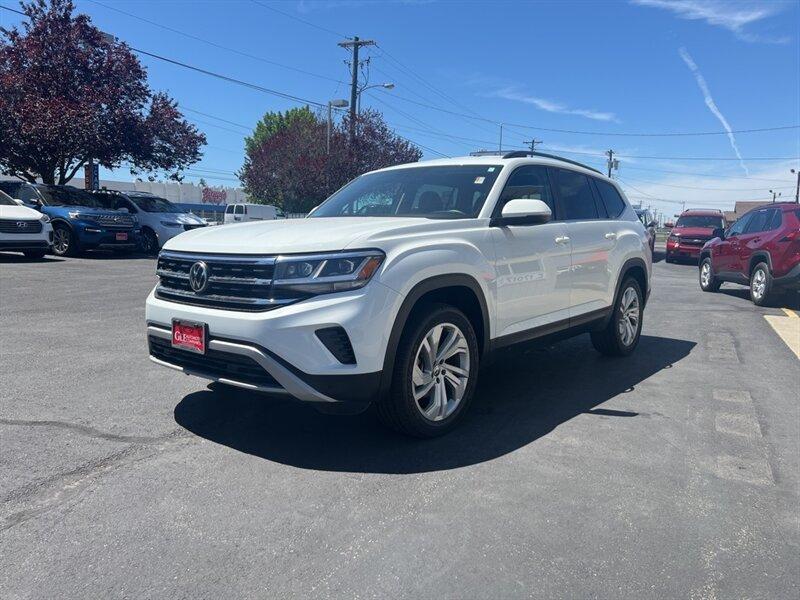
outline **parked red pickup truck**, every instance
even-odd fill
[[[714,237],[714,230],[724,228],[725,224],[722,212],[718,210],[701,210],[694,209],[684,211],[678,219],[667,240],[666,249],[666,262],[675,262],[682,259],[694,261],[698,260],[701,250],[706,242]]]

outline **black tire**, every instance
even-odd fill
[[[644,307],[643,302],[643,295],[639,284],[635,278],[629,277],[624,280],[615,301],[611,317],[606,327],[599,331],[595,331],[590,334],[592,343],[595,349],[602,354],[609,356],[626,356],[632,353],[638,345],[642,328]],[[629,298],[629,290],[633,290],[638,308],[638,312],[632,340],[626,342],[625,337],[621,330],[625,329],[623,322],[624,304]]]
[[[713,265],[710,257],[706,257],[701,262],[699,268],[699,281],[701,289],[706,292],[710,292],[714,293],[719,291],[721,283],[714,273],[713,269]],[[704,282],[704,272],[707,264],[708,271],[708,275],[705,285]]]
[[[675,259],[670,256],[671,255],[667,253],[666,255],[665,253],[665,262],[668,263],[674,263],[676,262]]]
[[[751,273],[750,280],[750,296],[753,303],[758,306],[770,306],[774,299],[773,284],[773,279],[768,265],[764,262],[760,262],[756,264]]]
[[[47,250],[30,250],[23,252],[24,256],[29,259],[41,259],[45,257]]]
[[[157,254],[159,250],[158,238],[152,230],[148,229],[145,229],[141,231],[140,246],[143,253],[151,256]]]
[[[473,397],[478,378],[479,354],[477,338],[470,322],[460,310],[446,304],[431,304],[414,311],[410,317],[400,341],[395,359],[390,393],[376,402],[376,411],[379,418],[385,425],[403,434],[421,438],[430,438],[442,435],[452,430],[464,415]],[[433,409],[438,386],[447,393],[457,394],[456,388],[446,374],[434,377],[440,371],[431,364],[431,375],[428,379],[431,397],[422,397],[418,402],[414,397],[414,384],[413,380],[418,354],[423,352],[423,342],[430,332],[440,324],[446,327],[439,342],[446,342],[446,335],[454,334],[456,329],[447,329],[451,325],[459,330],[467,348],[458,354],[460,362],[467,356],[468,364],[468,374],[460,401],[455,401],[451,412],[434,420],[425,416],[421,405],[430,400],[429,408]]]
[[[57,256],[76,256],[80,254],[80,250],[77,239],[72,230],[67,226],[59,223],[53,226],[54,232],[54,238],[52,248],[53,254]]]

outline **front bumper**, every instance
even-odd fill
[[[359,290],[323,295],[264,312],[242,312],[175,303],[157,298],[152,293],[147,301],[146,313],[148,336],[171,342],[171,323],[174,318],[205,323],[208,329],[208,350],[215,353],[206,363],[198,354],[161,355],[150,343],[151,359],[156,363],[193,375],[264,392],[287,395],[306,401],[329,405],[349,405],[356,412],[367,407],[377,395],[380,387],[384,359],[393,321],[402,300],[397,293],[376,281]],[[316,334],[319,329],[341,326],[349,337],[356,364],[343,364],[328,349]],[[252,366],[240,366],[238,357],[246,357],[272,378],[273,382],[253,375]],[[238,360],[228,360],[217,352],[234,354]]]
[[[75,228],[79,244],[85,248],[104,248],[133,249],[138,245],[140,229],[110,229],[95,225],[80,225]],[[124,240],[117,239],[117,234],[126,234]]]
[[[692,245],[683,245],[679,242],[670,242],[668,241],[666,245],[666,255],[670,258],[698,259],[702,250],[702,246]]]

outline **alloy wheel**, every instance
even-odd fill
[[[412,374],[412,392],[415,404],[423,417],[431,421],[440,421],[445,419],[456,410],[464,396],[470,376],[470,359],[467,341],[462,331],[456,325],[449,323],[440,323],[431,328],[421,341],[416,353]]]
[[[69,251],[70,241],[70,235],[69,231],[61,227],[55,229],[53,236],[53,248],[56,254],[63,255]]]
[[[766,287],[766,276],[765,272],[761,269],[757,269],[753,275],[751,286],[753,295],[755,298],[760,299],[763,297]]]
[[[709,287],[711,279],[711,267],[709,262],[704,262],[701,267],[701,283],[704,288]]]
[[[633,287],[628,287],[623,294],[620,303],[620,317],[618,323],[618,328],[621,342],[626,347],[631,345],[635,341],[638,329],[640,318],[640,306],[638,294]]]

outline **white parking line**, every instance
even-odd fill
[[[765,320],[769,323],[772,328],[796,356],[800,360],[800,318],[794,311],[787,309],[782,309],[786,316],[772,315],[764,315]]]

